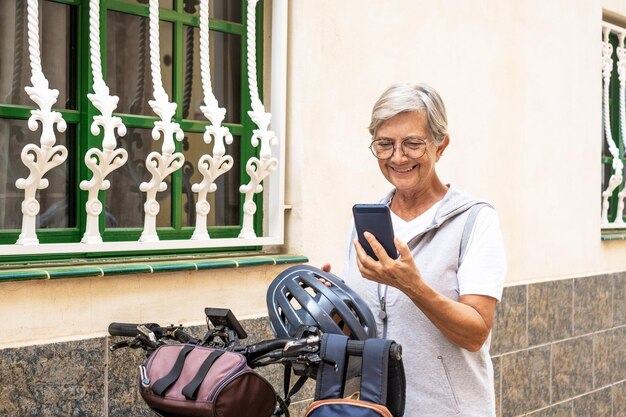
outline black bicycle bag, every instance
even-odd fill
[[[364,341],[361,365],[360,391],[344,399],[344,392],[346,384],[346,373],[349,357],[347,350],[348,336],[334,334],[324,334],[319,355],[324,359],[318,370],[315,396],[314,400],[305,413],[305,417],[402,417],[404,413],[405,397],[405,378],[403,365],[400,354],[390,355],[391,347],[395,342],[383,339],[368,339]]]

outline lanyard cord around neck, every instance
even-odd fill
[[[387,304],[387,297],[388,285],[377,283],[377,293],[379,302],[380,310],[378,314],[383,323],[383,331],[382,338],[386,340],[387,334],[388,323]],[[391,210],[391,203],[395,194],[395,190],[390,196],[388,201],[386,204]]]
[[[387,305],[387,294],[388,286],[379,283],[377,286],[377,292],[380,308],[379,317],[383,323],[383,331],[382,338],[386,340],[387,334],[387,322],[388,316],[386,307]],[[381,287],[383,288],[381,296]]]

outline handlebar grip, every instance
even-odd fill
[[[199,341],[188,333],[181,329],[178,329],[174,331],[174,338],[179,341],[183,343],[188,343],[197,344]]]
[[[137,328],[139,324],[133,323],[118,323],[114,322],[109,325],[108,331],[111,336],[134,337],[136,337],[138,333]]]

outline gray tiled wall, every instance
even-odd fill
[[[492,341],[492,350],[497,400],[497,416],[502,417],[626,417],[626,273],[621,273],[506,287],[497,309]],[[127,349],[108,352],[109,337],[87,340],[0,350],[0,416],[101,416],[105,417],[153,415],[143,403],[135,387],[137,366],[145,359],[140,351]],[[250,342],[272,338],[266,318],[244,321]],[[310,381],[294,400],[291,416],[301,416],[314,392]],[[269,367],[261,371],[278,390],[282,391],[283,381],[282,368]]]
[[[531,416],[536,417],[626,417],[626,272],[509,287],[505,288],[502,301],[497,308],[492,343],[492,354],[496,375],[497,413],[499,417]]]

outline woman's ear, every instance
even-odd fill
[[[442,142],[438,147],[436,152],[437,156],[437,162],[441,156],[442,156],[444,151],[447,147],[449,143],[449,138],[447,135]]]

